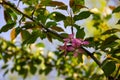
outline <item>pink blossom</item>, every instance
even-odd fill
[[[75,47],[80,47],[81,43],[81,40],[76,38],[75,37],[72,41],[72,46]]]
[[[64,39],[63,38],[64,42],[70,42],[73,38],[74,40],[74,34],[71,34],[67,36],[69,37]]]
[[[70,45],[71,46],[67,46],[67,51],[74,51],[76,49],[74,47]]]
[[[82,40],[84,39],[74,38],[74,34],[70,34],[68,37],[68,38],[63,39],[64,43],[64,45],[59,47],[59,49],[64,51],[65,55],[67,52],[73,52],[73,56],[77,57],[78,55],[78,53],[84,53],[84,51],[81,47],[85,45],[88,45],[90,43],[87,41]]]

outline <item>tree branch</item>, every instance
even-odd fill
[[[27,18],[34,22],[38,25],[42,27],[45,32],[49,32],[61,38],[62,39],[64,39],[64,37],[60,35],[56,32],[49,29],[45,27],[42,23],[38,22],[31,17],[24,13],[18,9],[13,5],[3,0],[2,4],[6,5],[15,10]],[[97,63],[99,67],[101,67],[101,63],[100,63],[98,59],[97,61],[97,58],[91,53],[83,47],[82,46],[83,51],[84,49],[86,53]]]
[[[51,30],[45,27],[42,23],[38,22],[34,19],[21,11],[18,9],[13,5],[3,0],[2,4],[5,5],[6,5],[18,12],[27,18],[34,22],[38,25],[42,27],[42,28],[45,32],[49,32],[63,39],[64,37],[60,35],[54,31]]]
[[[101,67],[101,63],[100,62],[93,54],[94,53],[91,53],[83,47],[80,47],[84,50],[85,50],[86,53],[97,63],[99,67]]]

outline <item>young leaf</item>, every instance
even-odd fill
[[[88,11],[84,11],[82,12],[77,15],[75,15],[73,19],[76,21],[79,20],[85,19],[89,17],[92,13]]]
[[[86,8],[84,5],[84,0],[70,0],[69,2],[69,6],[72,8],[73,12],[74,13],[75,13],[79,12],[81,8]]]
[[[66,5],[62,2],[54,1],[51,1],[49,5],[52,6],[61,6]]]
[[[14,28],[11,30],[10,37],[12,41],[15,39],[20,32],[20,28],[18,27],[16,28]]]
[[[75,0],[70,0],[69,2],[69,6],[72,8],[75,4]]]
[[[120,12],[120,6],[119,6],[113,10],[112,13],[115,13]]]
[[[14,22],[10,23],[9,23],[5,25],[0,29],[0,34],[2,32],[6,32],[14,27],[16,23]]]
[[[68,6],[66,5],[62,5],[64,6],[59,6],[55,9],[67,10],[68,8]]]

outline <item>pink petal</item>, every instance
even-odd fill
[[[76,57],[78,56],[78,53],[76,52],[74,52],[73,56]]]
[[[79,47],[81,45],[81,41],[80,40],[75,38],[75,39],[72,40],[72,46],[75,47]]]
[[[82,44],[84,45],[88,45],[90,43],[87,41],[83,41]]]
[[[63,39],[64,42],[70,42],[70,39],[68,38]]]
[[[67,46],[67,51],[74,51],[76,49],[72,46]]]
[[[74,34],[69,34],[69,38],[72,39],[74,38]]]

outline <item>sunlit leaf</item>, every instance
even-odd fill
[[[44,44],[40,42],[41,43],[37,43],[36,46],[39,47],[45,47],[45,45]]]
[[[11,40],[14,40],[20,32],[20,28],[18,26],[17,28],[13,28],[11,31],[10,36]]]

